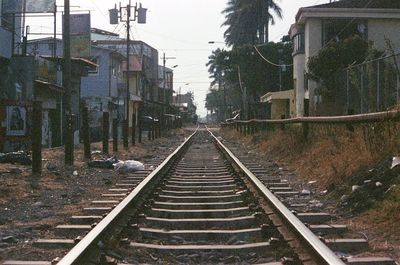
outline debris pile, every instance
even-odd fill
[[[22,151],[17,151],[19,152],[4,153],[6,154],[0,153],[0,163],[9,163],[13,164],[30,165],[32,164],[32,161],[30,156],[29,153]]]
[[[391,159],[386,159],[380,163],[374,168],[360,173],[350,178],[349,183],[352,189],[342,196],[341,201],[342,206],[353,213],[360,213],[372,207],[377,202],[384,199],[396,185],[398,183],[400,174],[400,165],[397,163],[392,163],[398,159],[395,158]]]

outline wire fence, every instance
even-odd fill
[[[400,61],[400,54],[383,57],[356,65],[350,66],[336,73],[334,80],[337,88],[331,96],[330,103],[323,99],[323,87],[317,88],[317,103],[318,113],[325,115],[334,114],[338,115],[353,114],[359,114],[376,112],[388,110],[392,108],[399,102],[400,96],[400,73],[399,69]]]

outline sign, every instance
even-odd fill
[[[71,35],[70,39],[71,51],[71,56],[74,57],[78,58],[85,57],[90,57],[90,34],[79,34],[75,35]]]
[[[49,82],[55,84],[57,83],[57,65],[53,62],[52,62],[40,57],[35,58],[37,62],[36,73],[36,78],[43,81]]]
[[[70,33],[73,34],[85,34],[90,33],[91,21],[91,19],[90,14],[71,14],[70,17]]]
[[[10,136],[24,136],[26,133],[26,109],[25,107],[17,106],[7,106],[6,111],[7,109],[7,135]]]
[[[41,13],[54,12],[55,10],[55,6],[56,0],[3,0],[2,8],[4,13],[19,13],[23,12],[24,9],[26,13]],[[25,8],[23,8],[24,6],[25,4]]]
[[[91,39],[91,18],[90,14],[70,14],[70,34],[71,56],[80,58],[85,56],[86,58],[90,57]],[[63,19],[64,21],[64,16]]]
[[[142,71],[142,57],[140,57],[136,55],[130,55],[129,58],[129,71],[132,72],[138,72]],[[123,71],[127,71],[127,63],[125,60],[122,65],[122,69]]]

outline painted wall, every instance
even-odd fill
[[[0,26],[0,57],[3,57],[9,59],[11,56],[11,50],[12,33],[4,28]]]
[[[379,50],[384,50],[386,47],[385,37],[391,40],[394,47],[393,47],[396,52],[400,51],[400,36],[399,32],[400,26],[400,20],[384,19],[376,19],[368,21],[368,39],[372,41],[375,47]]]
[[[305,27],[305,68],[308,73],[308,66],[307,68],[308,58],[318,55],[318,51],[322,48],[322,23],[321,19],[316,18],[312,18],[307,20]],[[316,101],[315,96],[315,91],[317,87],[317,83],[315,81],[309,80],[308,84],[309,92],[308,98],[310,101],[310,115],[313,116],[315,115],[315,105]],[[306,92],[305,94],[305,99],[306,98]]]
[[[294,89],[295,93],[294,97],[295,103],[295,113],[297,117],[303,116],[304,114],[304,98],[305,94],[304,87],[304,81],[305,65],[304,60],[305,62],[305,54],[303,53],[294,55],[293,62],[294,66],[293,67]]]

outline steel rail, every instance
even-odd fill
[[[306,123],[341,123],[357,123],[376,122],[395,119],[400,119],[400,111],[394,110],[392,111],[388,111],[373,113],[362,114],[341,116],[335,116],[313,117],[300,117],[287,119],[275,120],[251,119],[253,120],[237,120],[229,122],[225,122],[224,125],[237,124],[262,123],[267,124],[283,124]]]
[[[57,264],[60,265],[66,265],[79,264],[79,259],[83,257],[91,246],[100,239],[103,234],[113,223],[120,216],[123,211],[137,199],[141,192],[158,174],[162,173],[164,167],[168,165],[178,157],[183,150],[183,149],[197,132],[198,127],[195,132],[191,135],[171,154],[151,173],[122,201],[99,223],[76,245],[69,251],[67,255],[62,258]]]
[[[272,206],[278,213],[291,227],[296,234],[300,235],[303,242],[305,242],[316,256],[319,257],[324,264],[335,265],[345,265],[345,263],[338,257],[306,226],[267,188],[265,186],[231,151],[209,130],[209,132],[223,152],[227,154],[233,161],[245,174],[252,182],[266,199],[269,201]]]

